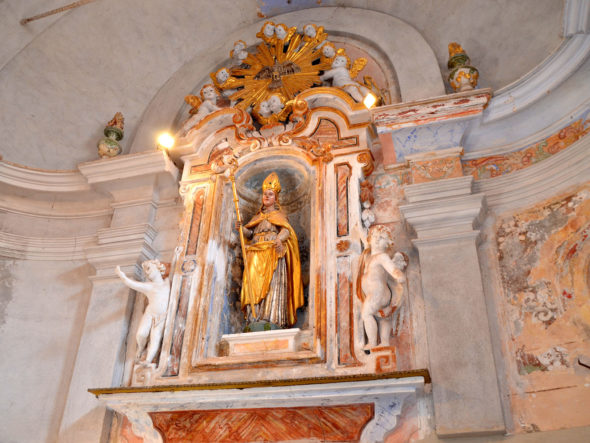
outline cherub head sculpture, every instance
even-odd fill
[[[212,101],[216,99],[217,95],[218,95],[214,85],[210,83],[208,83],[203,86],[200,91],[200,95],[202,100],[207,100]]]
[[[317,34],[317,25],[311,23],[304,26],[303,31],[304,36],[305,36],[311,39],[315,38]]]
[[[288,27],[284,24],[277,24],[276,26],[275,24],[274,32],[276,36],[279,40],[284,40],[288,35],[289,31]]]
[[[224,84],[229,78],[230,74],[227,68],[223,67],[216,72],[215,77],[217,81],[220,85]]]
[[[336,49],[333,43],[329,42],[325,42],[325,43],[322,47],[322,54],[325,58],[329,59],[333,58],[336,54]]]
[[[271,21],[266,21],[263,25],[260,31],[255,35],[258,37],[266,40],[267,41],[273,38],[274,37],[275,29],[275,24]]]
[[[272,113],[272,112],[269,101],[268,100],[264,100],[254,107],[253,111],[255,116],[263,117],[264,118],[269,118]]]
[[[272,114],[279,114],[283,110],[285,106],[283,97],[282,99],[278,94],[272,94],[268,100],[267,100]]]
[[[376,250],[385,251],[393,246],[393,236],[390,229],[384,225],[374,225],[370,227],[368,235],[368,241],[370,245],[372,250]]]
[[[157,279],[158,275],[164,277],[166,273],[166,266],[157,259],[147,260],[143,262],[141,266],[144,273],[149,280],[153,281]]]
[[[349,68],[351,63],[349,58],[344,52],[342,49],[339,49],[336,56],[332,62],[332,68],[337,68],[344,67],[348,69]]]
[[[242,51],[246,48],[246,42],[242,40],[237,40],[234,44],[233,51],[236,53],[238,53]]]

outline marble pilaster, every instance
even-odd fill
[[[120,265],[130,275],[139,274],[139,265],[143,260],[154,258],[157,254],[152,245],[157,233],[152,225],[159,200],[177,193],[178,171],[163,152],[155,151],[81,164],[79,168],[91,187],[110,197],[113,214],[110,227],[98,230],[96,243],[85,248],[85,256],[96,272],[91,278],[92,288],[69,390],[68,398],[60,428],[59,442],[102,441],[106,439],[110,430],[111,414],[104,406],[97,405],[87,392],[88,388],[99,385],[117,386],[122,383],[127,349],[130,320],[134,307],[135,298],[114,273],[115,266]]]
[[[406,196],[409,204],[400,207],[405,218],[416,232],[417,238],[413,241],[419,252],[425,308],[430,365],[433,387],[433,396],[437,434],[441,436],[458,436],[499,433],[503,433],[505,429],[496,374],[476,243],[479,232],[474,228],[484,208],[484,195],[471,193],[472,177],[457,177],[410,185],[406,187]]]

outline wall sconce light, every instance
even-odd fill
[[[172,135],[167,132],[164,132],[159,135],[157,139],[158,149],[162,150],[162,147],[165,151],[170,149],[174,146],[175,140]]]
[[[372,93],[368,93],[365,97],[363,101],[363,103],[367,109],[369,109],[373,107],[377,101],[377,97],[373,94]]]

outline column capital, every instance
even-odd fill
[[[88,262],[96,269],[96,275],[91,277],[91,280],[95,282],[101,280],[119,280],[114,271],[117,265],[124,267],[131,267],[145,260],[153,259],[157,254],[152,245],[157,233],[151,224],[147,223],[133,225],[117,228],[117,227],[101,229],[98,232],[98,245],[87,247],[85,251]],[[139,268],[135,268],[135,273],[140,274]]]
[[[474,230],[485,209],[485,195],[481,193],[477,194],[471,194],[472,177],[469,176],[405,186],[406,197],[410,203],[399,208],[407,222],[416,230],[417,238],[413,243],[417,246],[423,246],[439,242],[454,241],[460,238],[477,238],[478,231]]]
[[[167,154],[161,151],[147,151],[139,153],[130,154],[109,159],[103,159],[79,164],[78,168],[91,187],[111,196],[114,203],[120,202],[133,201],[143,198],[150,198],[156,190],[159,198],[177,195],[178,183],[181,174]]]

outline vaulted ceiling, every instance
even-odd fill
[[[561,45],[564,2],[555,0],[412,0],[379,1],[361,0],[246,0],[236,1],[174,0],[98,0],[67,12],[22,25],[19,20],[67,4],[67,0],[0,0],[0,131],[0,154],[7,161],[42,169],[75,169],[78,163],[96,159],[96,144],[106,123],[119,110],[125,115],[125,137],[121,143],[127,152],[144,111],[164,84],[192,58],[206,56],[211,49],[225,41],[229,32],[284,12],[325,6],[354,7],[386,13],[407,22],[421,33],[434,52],[443,76],[446,76],[447,44],[453,40],[461,43],[480,72],[480,85],[498,91],[530,72]],[[310,10],[309,21],[314,22],[314,15]]]

